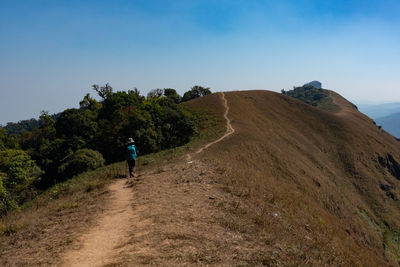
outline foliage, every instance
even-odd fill
[[[18,135],[24,132],[29,132],[34,130],[39,127],[42,123],[40,119],[36,119],[32,118],[28,120],[22,120],[18,122],[14,123],[15,122],[9,122],[3,127],[0,126],[0,129],[3,128],[7,131],[7,133],[11,135],[14,134]],[[50,116],[55,120],[58,118],[59,114],[54,114]]]
[[[6,210],[8,205],[7,204],[7,192],[4,186],[3,185],[3,178],[5,175],[4,173],[0,172],[0,214],[3,214]]]
[[[39,127],[40,123],[40,121],[33,118],[32,118],[28,120],[22,120],[16,123],[10,122],[9,121],[5,127],[4,127],[10,135],[11,134],[19,134],[23,132],[24,131],[31,131]]]
[[[103,100],[107,99],[108,96],[112,94],[113,90],[113,89],[107,82],[106,85],[100,87],[100,86],[96,84],[92,85],[93,91],[94,89]]]
[[[330,96],[330,92],[327,90],[315,87],[311,85],[305,85],[301,87],[294,87],[293,90],[286,91],[282,88],[281,93],[298,99],[306,103],[319,108],[323,110],[331,112],[335,112],[339,109],[337,105],[334,104]]]
[[[99,112],[99,119],[113,120],[114,116],[117,116],[116,112],[118,112],[122,109],[128,109],[132,110],[136,107],[142,102],[144,98],[137,94],[135,91],[130,90],[127,92],[123,91],[119,91],[115,93],[109,94],[107,98],[102,102],[102,106]]]
[[[61,177],[68,178],[90,170],[93,170],[103,166],[105,161],[102,155],[97,151],[92,150],[88,149],[80,149],[63,159],[59,168],[58,167],[58,172]]]
[[[164,89],[162,89],[156,88],[158,89],[154,89],[148,92],[150,93],[147,94],[147,98],[160,97],[164,94]]]
[[[312,86],[304,86],[302,87],[296,87],[292,90],[287,91],[283,90],[281,92],[286,95],[296,98],[306,103],[314,106],[318,106],[318,105],[324,98],[329,97],[329,93],[327,90],[321,89],[316,88]]]
[[[74,136],[82,137],[84,140],[88,140],[92,139],[95,134],[97,130],[97,122],[93,121],[92,112],[88,109],[68,109],[61,113],[60,117],[55,124],[56,131],[58,136],[65,138],[70,138]]]
[[[187,91],[184,95],[182,99],[182,102],[188,101],[195,98],[201,97],[206,95],[211,94],[210,88],[205,88],[201,86],[197,85],[196,85],[192,87],[190,91]]]
[[[89,93],[88,94],[87,93],[81,102],[80,100],[79,106],[80,104],[80,109],[88,110],[93,112],[94,114],[100,110],[101,108],[101,104],[93,98],[91,97]]]
[[[165,88],[164,91],[164,96],[165,96],[169,99],[171,100],[176,104],[180,103],[182,98],[177,92],[175,89],[169,88]]]
[[[0,128],[0,152],[9,154],[2,156],[1,182],[8,200],[18,194],[18,191],[24,190],[33,185],[42,190],[73,176],[85,171],[97,168],[105,163],[111,163],[124,160],[127,139],[131,137],[135,139],[137,148],[141,155],[180,146],[188,142],[196,131],[194,120],[181,106],[182,97],[173,88],[155,89],[149,92],[147,98],[141,95],[137,88],[126,91],[114,91],[110,84],[103,86],[93,85],[93,88],[101,98],[101,102],[96,100],[87,93],[79,103],[79,108],[70,108],[56,115],[49,115],[47,111],[42,111],[39,120],[30,122],[35,125],[29,128],[22,121],[18,124],[25,129],[32,129],[28,131],[22,130],[17,134],[10,134],[4,129]],[[186,100],[202,96],[211,93],[209,89],[199,86],[195,86],[186,94]],[[14,173],[6,166],[13,166]],[[14,160],[5,162],[5,159],[15,158]],[[15,198],[18,204],[22,197]],[[4,196],[3,192],[0,186],[0,195]]]
[[[0,128],[0,151],[5,149],[5,141],[7,137],[7,131],[6,129]]]
[[[33,183],[39,180],[42,171],[30,157],[27,153],[22,150],[8,149],[0,152],[0,213],[4,213],[10,206],[16,206],[24,201],[25,199],[24,191],[28,189]]]

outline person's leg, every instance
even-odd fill
[[[129,174],[129,176],[130,178],[134,176],[134,169],[133,171],[134,167],[134,160],[128,160]]]
[[[133,169],[132,167],[133,171],[132,169],[133,178],[135,176],[136,172],[136,160],[132,160]]]

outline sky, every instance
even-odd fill
[[[286,90],[313,80],[320,80],[325,88],[334,90],[356,104],[400,102],[400,1],[396,0],[259,0],[108,0],[0,0],[0,124],[39,116],[42,109],[54,113],[78,106],[80,100],[88,93],[95,94],[90,85],[109,83],[116,90],[127,90],[137,87],[143,95],[154,88],[175,88],[181,95],[195,85],[210,87],[213,92],[238,90],[263,89],[275,91]]]

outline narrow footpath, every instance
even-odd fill
[[[133,202],[133,196],[130,188],[126,186],[126,180],[117,180],[116,182],[110,185],[109,190],[112,196],[108,209],[98,220],[97,225],[89,232],[81,236],[78,241],[81,245],[77,249],[66,253],[63,259],[64,266],[101,266],[109,262],[109,256],[116,252],[115,249],[121,244],[128,239],[128,230],[130,226],[130,221],[133,216],[133,211],[130,204]]]
[[[168,266],[206,265],[231,266],[240,264],[251,265],[251,260],[265,254],[271,255],[272,251],[266,251],[265,245],[244,233],[246,222],[236,222],[233,215],[226,213],[234,207],[238,207],[240,200],[228,193],[221,190],[220,176],[225,174],[216,166],[202,162],[187,155],[184,161],[178,159],[174,162],[146,172],[142,172],[139,177],[132,180],[119,180],[110,186],[113,197],[106,212],[99,216],[97,223],[91,231],[81,236],[77,241],[77,249],[67,252],[63,258],[63,266],[140,266],[145,265]],[[225,108],[226,132],[223,137],[208,144],[196,151],[196,155],[235,132],[228,117],[229,108],[225,95],[221,92],[221,97]]]

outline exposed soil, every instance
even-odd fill
[[[114,253],[113,249],[128,239],[127,235],[130,225],[130,221],[133,216],[133,212],[131,206],[133,199],[130,188],[126,187],[126,180],[119,180],[109,186],[109,190],[113,196],[108,204],[108,208],[97,221],[97,225],[88,232],[79,238],[78,243],[76,250],[67,251],[62,260],[65,266],[101,266],[109,261],[109,256]]]
[[[356,111],[354,106],[350,105],[352,104],[338,94],[332,91],[330,91],[330,96],[334,104],[341,108],[340,109],[337,113],[336,111],[336,115],[341,116],[345,116],[349,114],[353,113]]]

